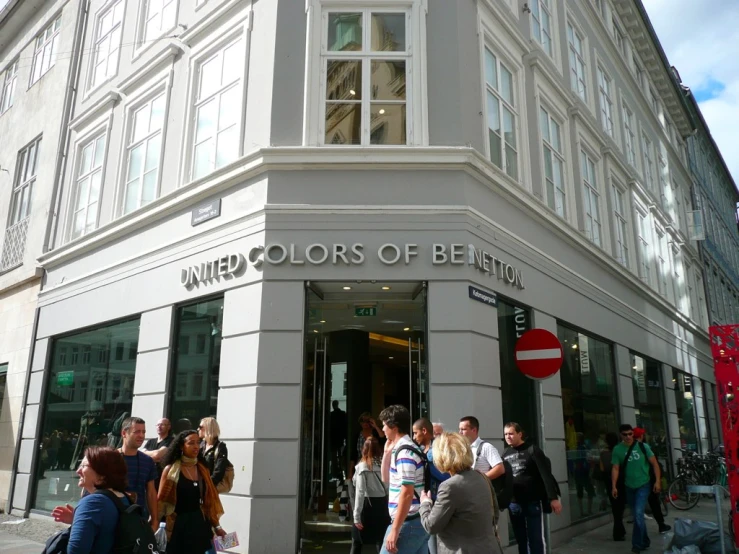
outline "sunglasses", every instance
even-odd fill
[[[625,437],[632,436],[633,436],[633,432],[622,432],[621,435]]]

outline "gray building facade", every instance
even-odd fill
[[[701,268],[696,243],[686,235],[691,183],[683,140],[694,130],[688,109],[638,2],[379,0],[368,2],[315,1],[90,1],[65,165],[58,184],[60,203],[51,249],[38,259],[47,275],[41,292],[18,467],[10,501],[13,512],[48,514],[52,506],[76,499],[73,471],[87,444],[118,445],[121,419],[131,414],[145,418],[149,437],[161,416],[196,425],[203,416],[216,415],[235,470],[234,490],[223,496],[225,529],[239,532],[241,552],[289,552],[341,548],[350,524],[333,507],[340,481],[355,456],[360,415],[396,402],[455,429],[460,416],[478,416],[482,435],[501,448],[504,421],[517,420],[548,453],[563,493],[564,514],[551,520],[555,542],[607,521],[605,491],[593,475],[605,434],[624,422],[645,426],[659,455],[672,462],[675,447],[706,450],[719,440]],[[517,337],[534,326],[557,334],[565,350],[562,371],[537,386],[516,370],[513,350]],[[331,426],[333,403],[348,415],[348,428],[342,433]]]

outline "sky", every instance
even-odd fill
[[[670,63],[677,69],[684,85],[690,87],[735,182],[739,185],[739,0],[642,0]]]

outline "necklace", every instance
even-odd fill
[[[189,480],[193,482],[193,486],[198,487],[197,472],[197,468],[192,468],[181,466],[181,471],[187,478]],[[193,475],[193,470],[194,472],[194,478]]]

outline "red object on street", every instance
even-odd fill
[[[563,360],[563,349],[558,337],[549,331],[542,329],[533,329],[524,333],[517,341],[515,347],[515,362],[520,371],[526,376],[536,380],[545,379],[557,373],[561,367]]]
[[[728,478],[728,483],[731,499],[731,523],[735,532],[733,534],[736,544],[739,528],[739,474],[739,399],[736,395],[739,391],[739,325],[726,325],[722,326],[713,326],[709,328],[718,396],[717,400],[723,433],[724,449]]]

